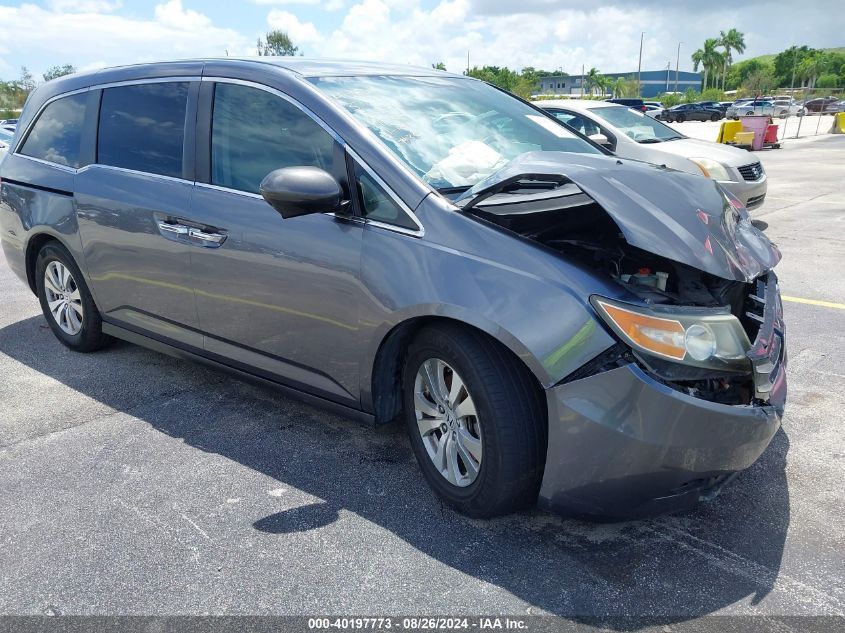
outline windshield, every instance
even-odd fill
[[[658,142],[683,138],[677,131],[649,116],[626,107],[609,106],[605,107],[587,108],[591,113],[609,123],[627,136],[640,143]]]
[[[601,154],[599,150],[550,118],[517,99],[482,82],[458,77],[354,76],[311,78],[313,83],[336,100],[369,129],[400,159],[425,181],[436,189],[469,188],[518,156],[530,151],[556,151]]]

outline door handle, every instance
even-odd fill
[[[195,228],[186,229],[189,237],[195,239],[206,242],[208,246],[219,246],[226,240],[227,236],[226,234],[211,232],[206,232]]]
[[[177,236],[187,235],[189,231],[188,227],[183,225],[178,224],[174,224],[162,221],[158,221],[157,224],[160,231],[166,234]]]

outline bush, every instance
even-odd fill
[[[702,92],[699,96],[699,101],[726,101],[725,93],[721,90],[716,88],[711,88]]]
[[[823,74],[817,79],[816,86],[818,88],[838,88],[840,85],[840,81],[838,76],[832,73],[826,73],[828,74]]]

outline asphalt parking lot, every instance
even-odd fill
[[[845,396],[845,135],[786,142],[784,149],[758,153],[770,177],[768,202],[755,215],[769,223],[768,233],[780,246],[785,257],[778,270],[784,292],[790,352],[790,397],[784,425],[763,457],[712,502],[686,513],[622,524],[588,524],[531,511],[491,521],[471,521],[443,507],[426,487],[402,429],[375,430],[203,368],[120,342],[97,354],[77,355],[60,346],[43,320],[36,298],[0,261],[0,614],[555,614],[571,618],[650,615],[667,624],[711,614],[845,615],[845,436],[842,431]]]

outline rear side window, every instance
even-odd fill
[[[80,147],[87,93],[81,93],[57,99],[47,106],[39,117],[28,136],[20,152],[24,155],[75,168],[79,167]]]
[[[185,82],[169,82],[124,86],[104,89],[101,102],[97,150],[97,163],[171,177],[181,177],[183,172],[183,147],[189,83]]]
[[[211,150],[211,184],[247,192],[258,193],[260,183],[267,174],[279,168],[295,166],[315,166],[333,173],[334,139],[317,123],[297,107],[276,95],[260,89],[234,84],[218,83],[215,89],[212,125]]]

